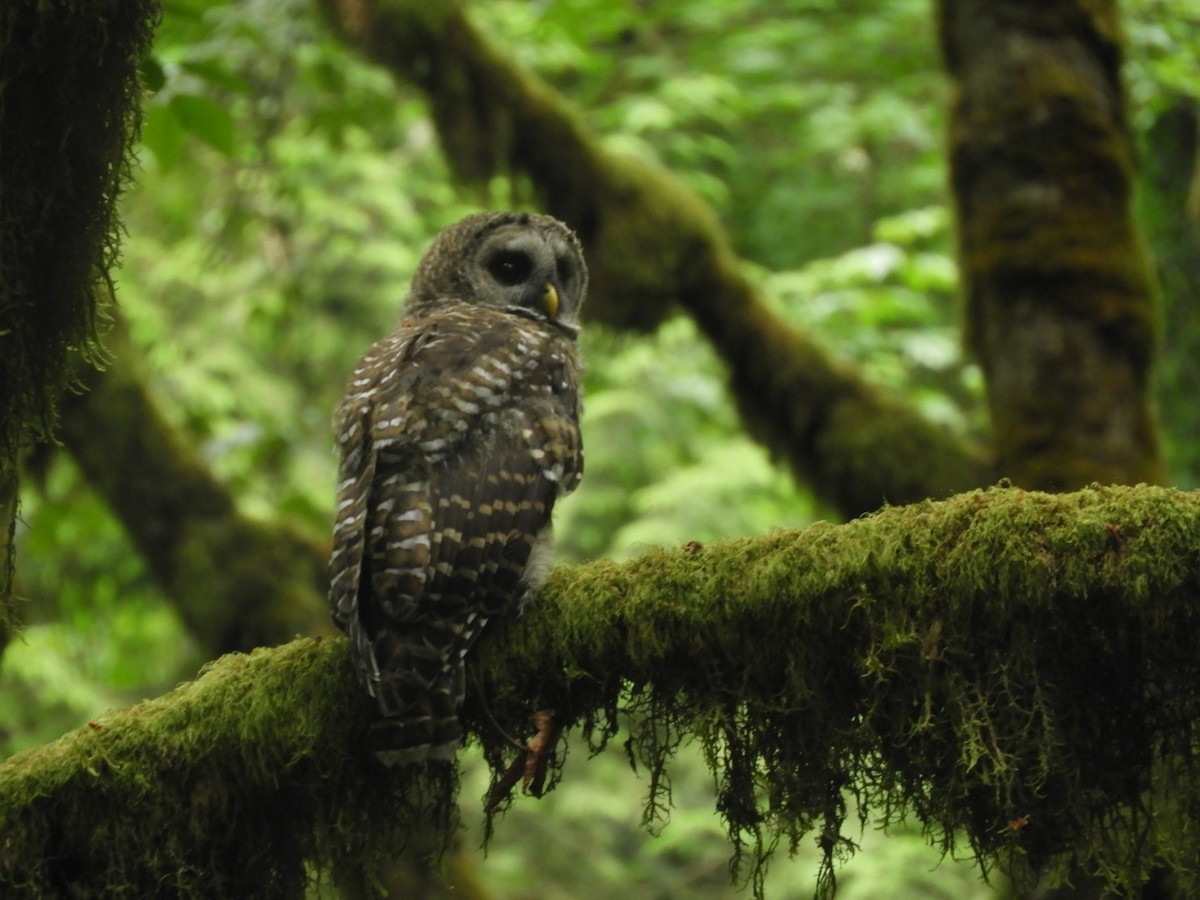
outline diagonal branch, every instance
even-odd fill
[[[1086,851],[1119,891],[1164,858],[1193,859],[1200,785],[1188,762],[1200,723],[1200,661],[1197,657],[1200,498],[1168,489],[1116,487],[1055,496],[1001,488],[883,512],[854,522],[654,553],[624,564],[605,562],[557,569],[534,611],[484,642],[473,667],[465,723],[494,760],[506,745],[490,720],[513,732],[533,709],[554,709],[558,725],[582,724],[592,740],[613,733],[618,707],[630,712],[631,748],[658,778],[680,735],[692,735],[704,743],[718,779],[718,807],[736,841],[794,840],[817,828],[830,855],[845,844],[846,791],[877,821],[913,813],[947,849],[964,832],[983,862],[1035,867]],[[418,847],[431,845],[429,818],[450,783],[429,784],[421,767],[386,772],[363,755],[372,707],[358,693],[340,640],[313,640],[222,658],[195,682],[0,764],[0,885],[25,883],[45,894],[167,885],[174,894],[242,896],[267,883],[295,886],[309,863],[326,867],[346,853],[386,854],[397,834],[381,835],[385,823]]]
[[[85,370],[80,377],[86,390],[63,398],[60,404],[60,437],[93,486],[107,502],[140,551],[154,577],[199,642],[213,654],[286,641],[297,634],[332,632],[324,596],[327,585],[325,551],[287,527],[250,520],[236,509],[232,496],[163,417],[148,391],[120,319],[107,340],[113,359],[105,370]]]
[[[571,106],[550,87],[512,63],[476,29],[458,4],[431,5],[408,0],[322,0],[321,7],[339,35],[399,78],[427,92],[444,151],[461,180],[477,182],[501,171],[528,178],[543,208],[575,227],[584,243],[592,276],[591,317],[624,328],[651,329],[677,305],[691,315],[727,364],[736,401],[750,432],[847,518],[878,507],[882,502],[902,503],[946,495],[992,481],[981,451],[927,420],[902,399],[868,383],[770,310],[758,288],[747,278],[711,210],[671,173],[607,150]]]

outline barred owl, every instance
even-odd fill
[[[578,311],[586,293],[587,273],[578,239],[564,224],[547,216],[501,212],[472,215],[441,233],[419,264],[399,327],[364,354],[333,417],[340,468],[330,576],[333,619],[349,636],[355,670],[383,716],[372,731],[376,752],[388,764],[452,758],[463,733],[457,716],[465,691],[465,658],[489,619],[518,607],[542,584],[549,567],[550,517],[556,500],[576,488],[584,469],[579,419]]]

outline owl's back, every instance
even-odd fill
[[[331,572],[333,616],[356,644],[356,666],[386,716],[403,716],[432,691],[446,693],[445,704],[456,710],[462,698],[462,659],[487,621],[540,585],[553,503],[577,485],[584,467],[579,429],[579,366],[573,336],[553,325],[508,312],[448,301],[436,312],[406,321],[368,351],[352,375],[350,389],[334,416],[342,460]]]

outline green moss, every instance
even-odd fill
[[[0,85],[4,85],[0,115],[0,206],[4,211],[0,233],[0,447],[0,459],[8,460],[16,445],[32,435],[49,433],[55,398],[67,380],[69,352],[94,347],[98,284],[103,286],[117,257],[120,234],[114,205],[127,171],[140,114],[136,63],[147,52],[159,11],[156,1],[88,3],[83,14],[76,3],[11,0],[0,10]]]
[[[364,758],[369,706],[350,673],[344,641],[301,640],[280,648],[226,656],[209,666],[200,678],[161,698],[106,715],[49,746],[14,757],[0,766],[0,882],[7,895],[139,897],[299,897],[315,865],[328,871],[349,864],[355,869],[382,864],[405,842],[438,845],[427,835],[452,830],[452,773],[419,781],[420,768],[392,773]]]
[[[923,821],[931,840],[951,852],[974,851],[985,869],[1001,865],[1020,879],[1074,859],[1105,870],[1118,889],[1137,884],[1156,863],[1187,857],[1197,850],[1177,814],[1200,799],[1189,762],[1200,665],[1193,657],[1200,555],[1193,542],[1200,506],[1192,495],[1143,487],[1098,489],[1062,496],[997,489],[882,512],[854,522],[650,555],[624,565],[603,564],[556,571],[543,604],[484,651],[479,690],[504,726],[519,731],[530,708],[554,708],[563,723],[578,722],[596,743],[616,732],[618,711],[632,734],[629,750],[654,778],[648,810],[664,810],[670,782],[661,777],[679,734],[700,736],[719,782],[717,805],[750,869],[772,849],[815,836],[828,855],[824,886],[832,885],[834,861],[852,846],[847,796],[874,822],[897,821],[905,811]],[[477,724],[494,759],[505,755],[483,720]]]

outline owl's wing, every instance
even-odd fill
[[[526,371],[508,406],[500,412],[488,439],[473,444],[455,463],[436,470],[430,484],[430,500],[437,525],[433,538],[429,579],[425,591],[427,607],[439,617],[470,621],[455,644],[465,651],[485,621],[522,598],[528,589],[541,586],[543,561],[536,558],[537,548],[546,541],[551,514],[556,500],[576,487],[582,474],[583,458],[579,424],[579,397],[575,366],[552,348],[534,371]]]
[[[364,579],[369,581],[369,571],[364,577],[364,566],[367,562],[366,540],[379,451],[375,425],[380,408],[387,407],[397,421],[397,429],[403,433],[403,420],[408,414],[410,404],[405,394],[387,389],[396,381],[401,368],[423,341],[423,331],[403,328],[371,347],[353,372],[347,393],[335,411],[333,419],[336,447],[340,458],[334,530],[329,568],[330,582],[329,599],[334,620],[346,631],[357,626],[358,598]]]
[[[582,471],[577,363],[573,343],[508,316],[476,309],[462,315],[444,311],[435,319],[409,323],[370,350],[353,374],[349,392],[334,416],[341,462],[331,573],[331,603],[335,620],[351,638],[360,675],[388,715],[407,708],[419,692],[447,679],[489,618],[539,582],[529,564],[545,534],[555,500],[578,484]]]
[[[362,568],[368,495],[375,468],[375,456],[365,436],[367,425],[366,408],[349,409],[344,405],[339,410],[337,438],[341,456],[332,549],[330,559],[330,605],[335,622],[345,628],[354,613]]]

